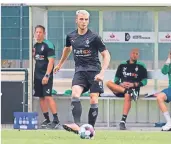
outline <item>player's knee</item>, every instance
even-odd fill
[[[72,97],[76,97],[79,98],[84,89],[84,88],[78,85],[74,85],[72,88],[72,95],[71,93]]]
[[[98,102],[98,95],[91,95],[90,98],[90,104],[97,104]]]
[[[52,96],[47,96],[46,95],[45,100],[49,102],[49,101],[54,100]]]
[[[80,95],[76,94],[73,93],[71,99],[80,99]]]
[[[72,98],[80,98],[80,93],[76,91],[72,91]]]
[[[107,81],[106,84],[106,85],[109,89],[113,83],[112,81]]]
[[[95,104],[99,102],[97,101],[99,100],[91,98],[90,101],[91,104]]]
[[[164,101],[166,96],[164,95],[166,94],[160,93],[156,95],[157,101]]]
[[[131,101],[131,98],[129,94],[125,94],[124,98],[126,102],[127,101]]]

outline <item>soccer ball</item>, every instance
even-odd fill
[[[85,124],[81,126],[80,129],[79,134],[81,139],[92,139],[95,135],[95,131],[92,125],[88,124]]]

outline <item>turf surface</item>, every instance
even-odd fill
[[[84,140],[79,138],[79,136],[72,133],[61,130],[56,131],[54,130],[30,130],[26,131],[22,130],[21,131],[15,130],[2,130],[1,133],[2,140],[2,144],[163,144],[171,144],[171,132],[152,132],[144,131],[146,132],[126,131],[115,131],[109,130],[111,131],[103,130],[97,130],[96,133],[95,138],[92,140]]]

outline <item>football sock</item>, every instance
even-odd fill
[[[95,125],[96,120],[98,115],[98,104],[91,104],[91,106],[89,110],[88,119],[88,123],[94,127]]]
[[[44,118],[48,121],[46,122],[50,122],[49,113],[47,112],[42,114],[44,115]]]
[[[82,109],[81,103],[79,98],[73,97],[72,100],[71,105],[72,109],[72,113],[74,120],[75,123],[79,125],[81,120],[79,119],[81,119]]]
[[[123,114],[122,117],[121,121],[127,122],[126,121],[127,117],[128,116]]]
[[[167,111],[168,112],[164,112],[163,114],[167,122],[171,123],[171,118],[169,112]]]
[[[54,117],[53,122],[58,123],[59,123],[59,121],[57,113],[53,114],[53,119]]]

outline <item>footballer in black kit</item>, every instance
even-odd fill
[[[54,46],[51,42],[47,40],[43,40],[43,42],[41,43],[36,43],[34,46],[35,50],[36,49],[35,53],[35,57],[34,58],[36,62],[35,64],[34,77],[34,81],[35,91],[34,95],[38,97],[44,97],[48,95],[52,96],[51,95],[52,88],[53,82],[53,71],[50,72],[50,74],[46,74],[47,69],[49,61],[48,60],[49,57],[54,58],[55,58],[55,55]],[[44,77],[44,76],[49,78],[48,83],[45,85],[42,84],[42,80]]]
[[[56,108],[56,103],[53,98],[52,96],[53,78],[53,72],[55,56],[55,48],[54,44],[44,38],[45,36],[45,28],[41,25],[37,25],[35,28],[35,33],[36,43],[34,44],[33,53],[34,60],[36,61],[35,65],[34,74],[34,95],[35,97],[39,97],[40,105],[42,111],[45,119],[42,123],[41,126],[43,128],[57,129],[60,126]],[[52,122],[51,122],[49,117],[48,106],[49,106],[54,118]]]
[[[77,133],[80,128],[82,108],[81,103],[79,97],[80,99],[81,94],[87,91],[90,91],[90,107],[88,115],[88,123],[92,125],[94,128],[98,113],[98,98],[100,93],[103,93],[103,83],[104,73],[105,71],[108,67],[110,61],[110,57],[109,53],[104,44],[100,36],[97,34],[93,32],[87,27],[89,22],[89,13],[85,10],[78,10],[76,13],[76,21],[78,28],[74,31],[68,34],[66,38],[66,45],[63,51],[63,54],[61,59],[58,64],[55,68],[55,72],[59,70],[67,58],[71,51],[72,50],[74,58],[75,64],[75,73],[72,82],[72,96],[71,103],[72,111],[74,122],[73,124],[64,124],[63,127],[65,130],[70,131]],[[103,64],[101,67],[101,63],[99,59],[99,51],[102,56],[103,60]]]
[[[88,29],[86,33],[83,35],[79,35],[77,30],[67,35],[66,42],[66,47],[68,47],[72,46],[75,64],[75,72],[74,77],[72,82],[72,86],[77,85],[79,85],[83,87],[84,88],[83,92],[85,92],[89,90],[90,88],[90,93],[97,93],[95,92],[103,93],[103,88],[102,81],[95,81],[95,77],[101,70],[101,64],[99,60],[98,53],[98,52],[102,52],[107,49],[106,48],[100,37],[89,29]]]
[[[137,48],[133,48],[130,53],[130,59],[121,63],[118,67],[116,73],[114,80],[115,81],[108,81],[107,83],[107,87],[118,97],[124,97],[123,115],[122,116],[120,123],[120,130],[126,130],[126,125],[125,127],[127,116],[131,107],[131,99],[134,99],[132,100],[137,101],[139,96],[140,88],[146,85],[147,85],[147,71],[146,66],[143,62],[139,61],[138,62],[139,54],[139,49]]]

